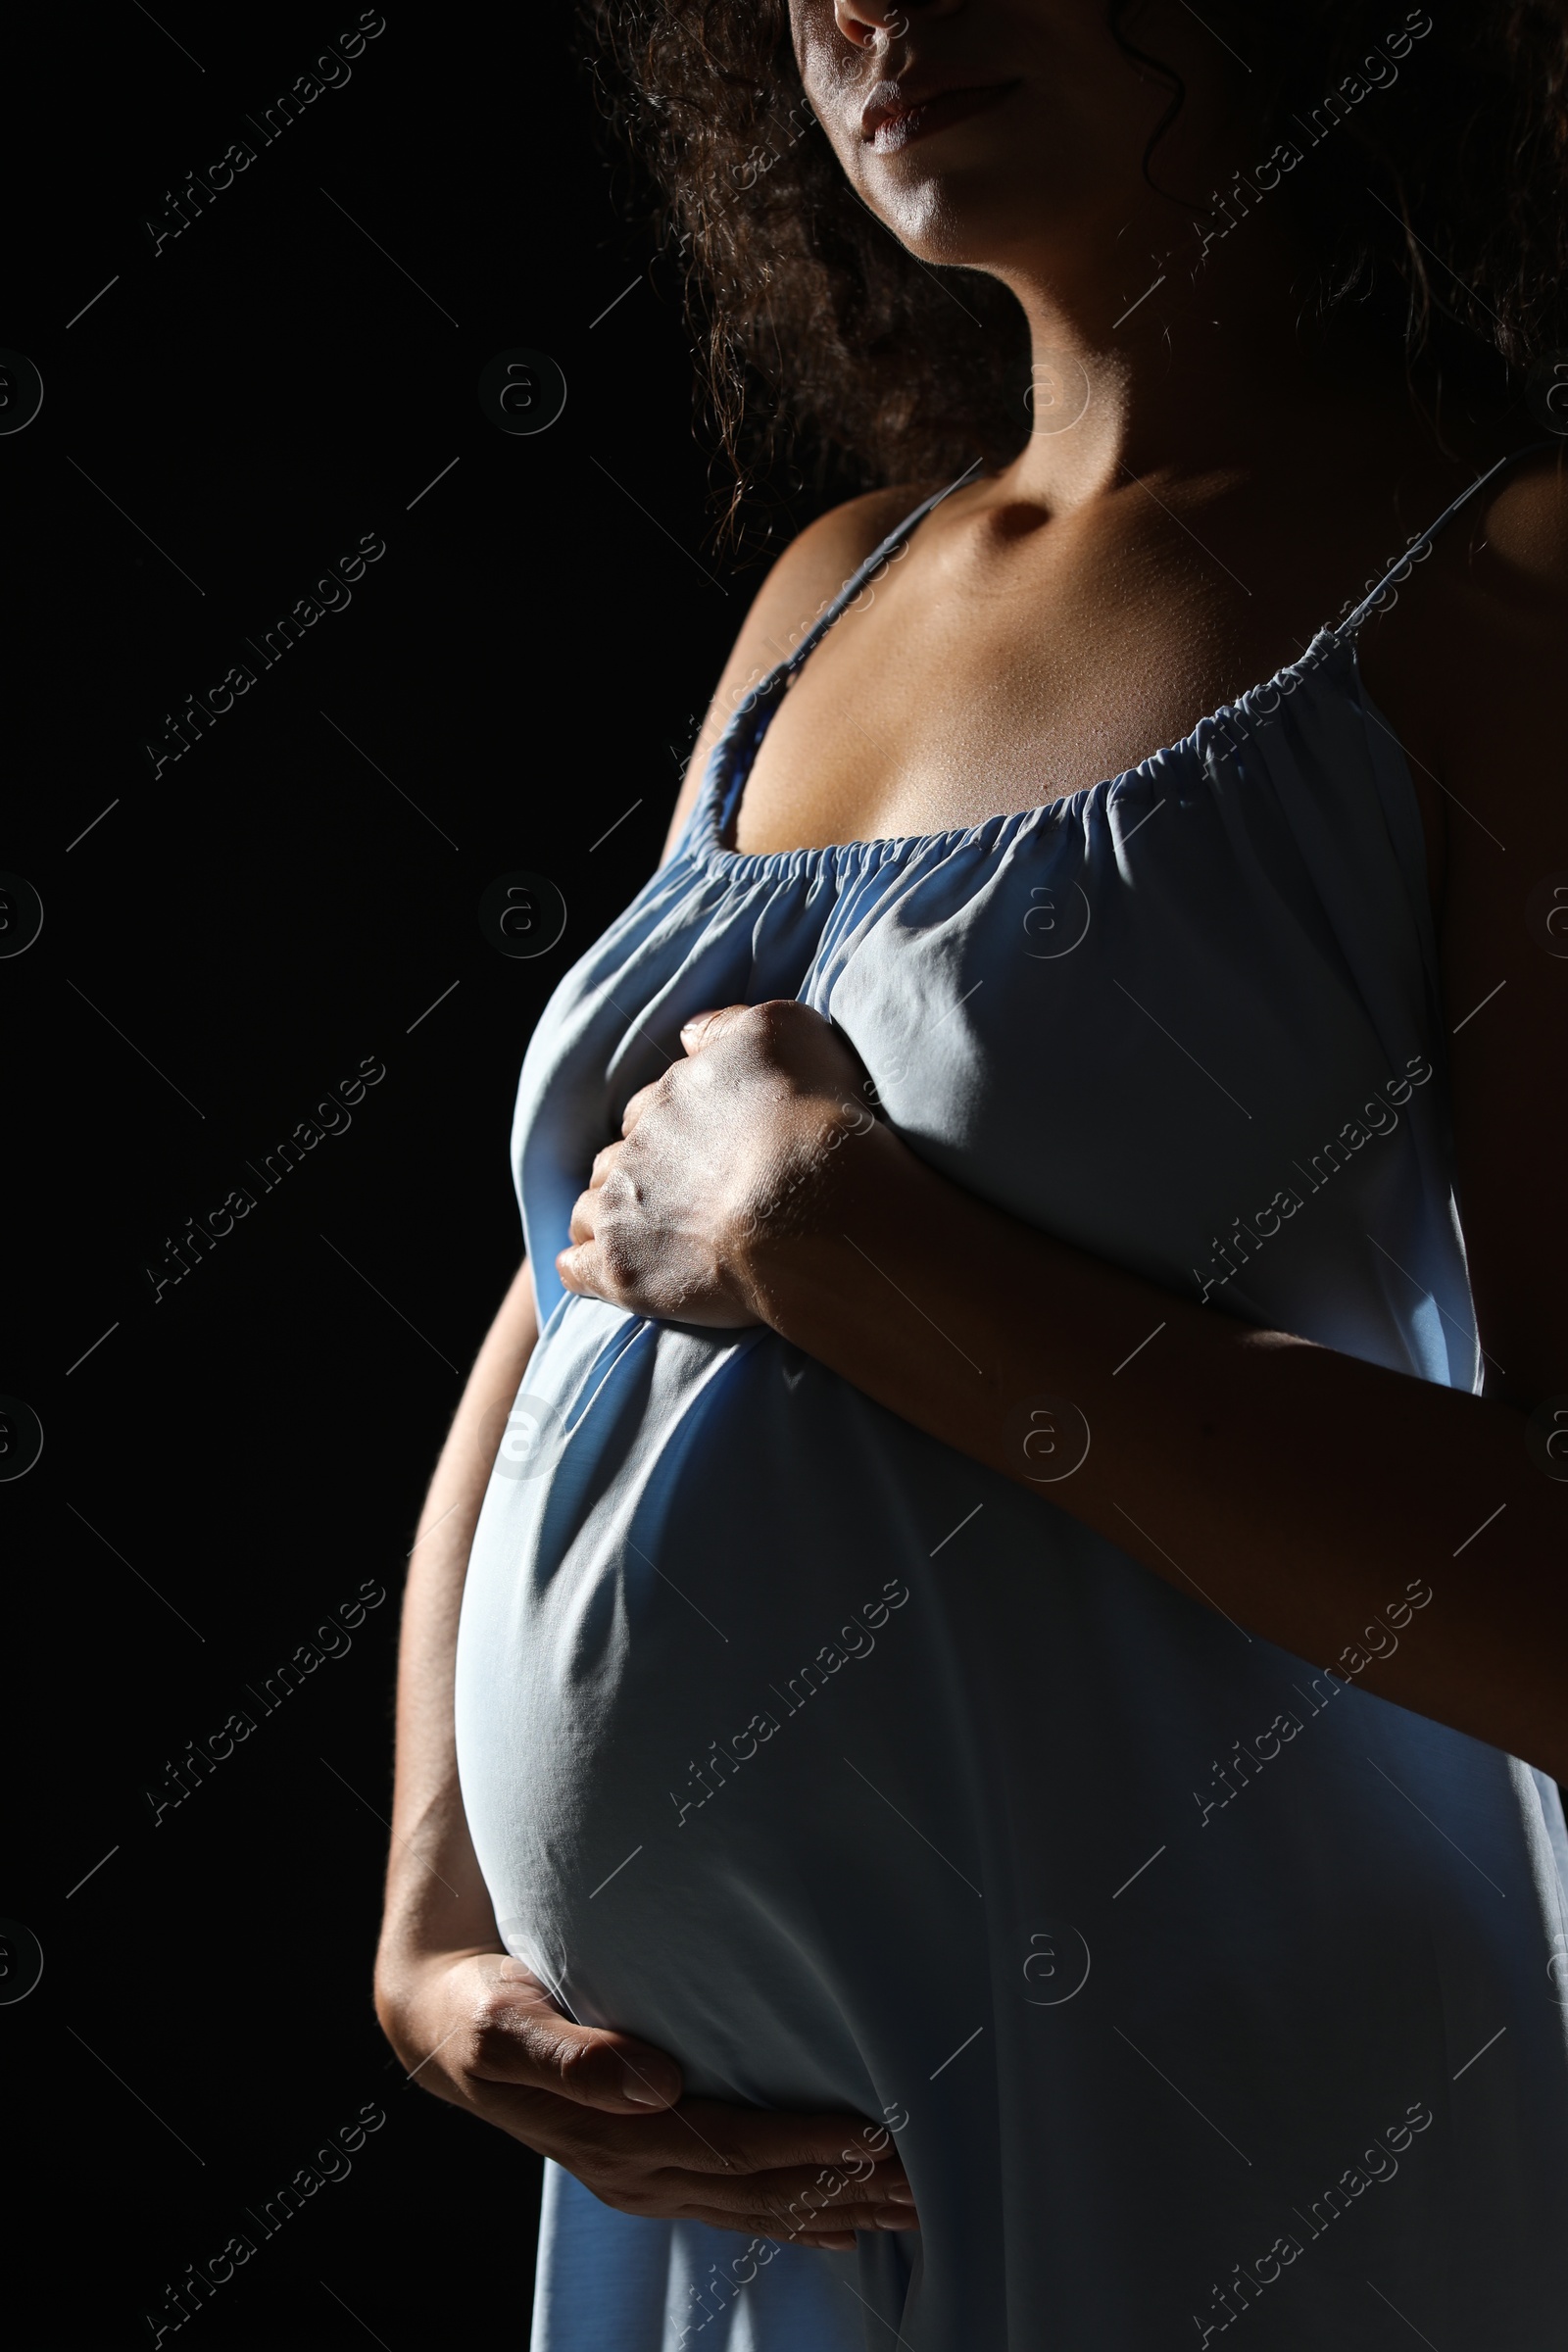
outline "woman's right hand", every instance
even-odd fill
[[[857,2230],[918,2228],[908,2182],[887,2129],[851,2116],[767,2111],[681,2097],[681,2071],[672,2059],[626,2034],[581,2027],[563,2015],[524,1964],[503,1952],[481,1950],[409,1957],[379,1970],[376,2004],[381,2024],[413,2082],[480,2117],[560,2165],[614,2209],[648,2218],[697,2220],[718,2229],[815,2247],[850,2248]]]

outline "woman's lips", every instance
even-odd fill
[[[994,85],[952,89],[909,107],[879,117],[866,141],[877,154],[893,153],[996,105],[1021,85],[1015,80]]]

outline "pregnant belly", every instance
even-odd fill
[[[594,1302],[572,1300],[540,1344],[487,1496],[470,1559],[458,1658],[458,1739],[465,1804],[504,1936],[583,2020],[640,2033],[680,2057],[694,2092],[769,2103],[870,2109],[898,2101],[900,1977],[987,1975],[979,1797],[992,1773],[931,1553],[1004,1483],[887,1414],[765,1332],[719,1337],[639,1324]],[[965,1530],[940,1552],[963,1586]]]
[[[1529,2198],[1566,2177],[1562,2114],[1520,2104],[1498,2071],[1492,2119],[1446,2135],[1428,2130],[1446,2082],[1497,2027],[1543,2017],[1541,1894],[1556,1868],[1522,1824],[1509,1759],[1306,1668],[1170,1590],[1047,1502],[924,1437],[763,1332],[713,1338],[572,1299],[548,1325],[473,1544],[458,1650],[457,1726],[465,1803],[502,1933],[580,2020],[636,2032],[680,2059],[691,2093],[760,2105],[851,2111],[895,2128],[921,2210],[923,2272],[898,2323],[913,2352],[1057,2340],[1132,2348],[1176,2338],[1226,2268],[1295,2226],[1272,2165],[1251,2162],[1287,2130],[1304,2208],[1376,2130],[1410,2114],[1428,2186],[1364,2196],[1356,2278],[1442,2272],[1453,2213],[1479,2247],[1544,2245]],[[1294,2352],[1352,2338],[1306,2291],[1287,2307],[1277,2341]],[[1460,1819],[1481,1866],[1421,1826]],[[1563,2063],[1556,2023],[1536,2070]],[[1105,2317],[1107,2278],[1127,2306]]]

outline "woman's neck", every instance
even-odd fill
[[[1031,437],[1008,472],[1013,494],[1063,514],[1131,480],[1210,478],[1287,461],[1298,436],[1408,444],[1424,432],[1402,381],[1385,354],[1332,349],[1303,313],[1288,247],[1276,229],[1256,220],[1195,271],[1185,247],[1179,258],[1150,250],[1147,284],[1131,287],[1140,270],[1126,268],[1130,239],[1103,255],[1078,252],[1075,267],[1021,263],[994,271],[1017,297],[1030,324],[1033,382]]]

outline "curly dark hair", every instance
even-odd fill
[[[726,522],[782,449],[815,450],[820,481],[932,480],[1010,459],[1025,440],[1028,351],[1022,310],[1008,291],[979,270],[930,268],[913,258],[853,193],[804,95],[783,0],[581,0],[585,36],[605,111],[628,143],[663,248],[681,270],[713,426],[731,470]],[[1517,397],[1521,371],[1568,338],[1568,0],[1496,0],[1395,18],[1389,0],[1303,0],[1289,11],[1208,0],[1203,22],[1244,54],[1263,102],[1259,159],[1284,145],[1297,159],[1278,179],[1302,314],[1402,352],[1413,394],[1430,402],[1459,386],[1472,417]],[[1184,99],[1180,78],[1122,30],[1132,0],[1108,0],[1108,24],[1131,60],[1171,93],[1144,169]],[[1204,233],[1222,235],[1258,193],[1240,186],[1195,214],[1194,257]],[[1404,57],[1396,77],[1370,72],[1381,49]]]

